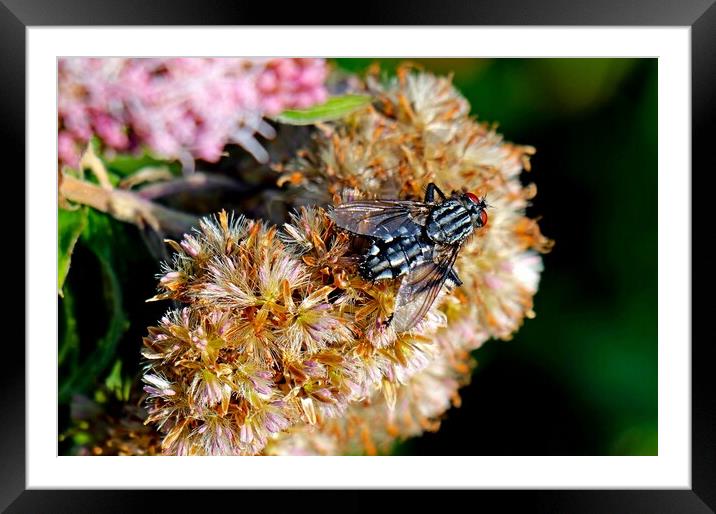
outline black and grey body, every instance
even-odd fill
[[[434,244],[423,237],[399,237],[389,240],[375,239],[359,265],[359,272],[363,278],[373,281],[385,279],[394,279],[407,274],[411,267],[433,260]]]
[[[371,237],[371,245],[361,260],[358,271],[364,279],[374,281],[404,277],[399,290],[392,322],[397,330],[408,330],[422,319],[446,281],[458,286],[462,284],[452,268],[460,248],[475,231],[487,223],[486,203],[471,193],[453,192],[449,199],[433,184],[429,184],[423,202],[392,200],[367,200],[351,202],[339,205],[332,211],[332,216],[338,227],[362,236]],[[436,193],[442,201],[434,201]]]

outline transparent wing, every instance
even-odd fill
[[[395,330],[401,332],[409,330],[422,320],[429,310],[438,295],[450,272],[458,254],[460,246],[446,247],[437,261],[431,261],[418,265],[404,277],[397,295],[394,314],[391,321]]]
[[[430,205],[421,202],[392,200],[365,200],[344,203],[334,207],[330,214],[333,219],[339,227],[356,234],[386,239],[403,236],[419,235],[430,211]]]

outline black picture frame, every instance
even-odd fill
[[[687,26],[691,28],[692,112],[692,169],[704,170],[696,174],[701,182],[713,178],[713,160],[710,139],[716,124],[716,5],[713,0],[571,0],[502,0],[498,2],[443,1],[430,3],[422,2],[362,3],[349,20],[353,24],[417,25],[470,25]],[[74,0],[54,1],[0,0],[0,52],[3,72],[0,127],[6,160],[10,156],[16,169],[25,169],[25,30],[31,26],[72,25],[207,25],[292,24],[303,19],[311,24],[342,24],[348,20],[321,20],[319,7],[296,3],[272,11],[237,1],[192,2],[175,0],[147,1]],[[715,361],[712,337],[692,335],[692,488],[688,490],[594,490],[466,491],[451,493],[453,502],[480,504],[497,502],[503,511],[519,505],[529,505],[530,511],[569,512],[710,512],[716,511],[716,375],[712,370]],[[212,502],[234,493],[162,491],[159,498],[146,499],[147,491],[26,490],[25,391],[25,351],[15,340],[4,342],[4,361],[14,363],[0,372],[0,393],[2,400],[0,451],[0,507],[10,512],[62,512],[154,510],[180,506],[205,493],[212,493]],[[695,196],[708,194],[712,189],[704,185],[694,189],[692,181],[692,234],[712,234],[709,201],[699,201]],[[347,492],[309,492],[308,504],[341,501],[351,510],[363,510],[371,506],[367,496],[356,491]],[[713,305],[713,297],[703,296],[701,301],[692,289],[692,326],[703,328]],[[700,270],[706,278],[709,274],[702,259],[708,259],[708,253],[692,253],[692,273]],[[255,502],[263,492],[242,492],[243,501]],[[426,492],[416,491],[411,497],[420,501]],[[698,281],[703,293],[710,281]],[[706,240],[695,237],[693,243]],[[322,12],[337,12],[327,8]]]

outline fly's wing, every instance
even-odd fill
[[[396,298],[395,309],[391,322],[397,333],[409,330],[422,320],[429,310],[439,293],[451,270],[459,251],[459,246],[445,248],[437,261],[431,261],[420,264],[410,271],[403,279]]]
[[[392,200],[365,200],[344,203],[334,207],[330,215],[339,227],[359,235],[369,236],[387,240],[403,236],[415,236],[420,234],[430,211],[430,205],[421,202]]]

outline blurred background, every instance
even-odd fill
[[[479,363],[471,384],[461,390],[462,407],[448,411],[440,430],[400,444],[395,453],[419,455],[655,455],[657,451],[657,65],[656,59],[433,59],[412,61],[435,74],[453,74],[455,84],[470,103],[479,121],[496,122],[507,140],[536,147],[531,172],[523,174],[523,182],[536,182],[538,193],[528,214],[539,218],[543,234],[557,242],[551,253],[543,257],[545,266],[535,303],[536,319],[528,320],[511,341],[489,341],[474,354]],[[59,370],[61,454],[86,443],[87,433],[69,428],[71,411],[94,407],[71,401],[79,392],[98,403],[125,402],[139,368],[139,349],[147,326],[155,324],[167,307],[163,302],[144,303],[155,292],[157,267],[139,230],[106,217],[90,214],[72,257],[72,266],[60,301],[60,366]],[[332,66],[360,74],[375,62],[388,73],[404,60],[337,59]],[[117,158],[109,168],[119,178],[152,160]]]

